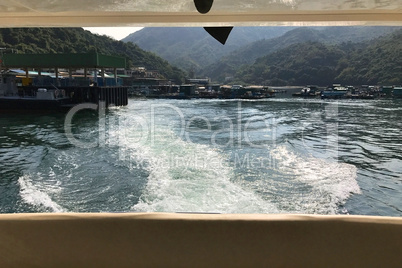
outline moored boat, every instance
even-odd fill
[[[402,98],[402,86],[395,86],[393,89],[393,93],[392,93],[394,98]]]
[[[207,99],[215,99],[219,97],[218,91],[217,93],[215,90],[203,90],[205,91],[200,91],[198,95],[198,98]]]
[[[393,87],[394,86],[382,86],[380,87],[380,91],[382,95],[382,96],[387,97],[392,97]]]
[[[307,85],[309,86],[304,87],[300,92],[294,93],[291,95],[294,97],[318,97],[320,94],[320,92],[317,86]]]
[[[56,89],[39,88],[35,90],[24,91],[18,90],[16,83],[15,76],[2,74],[0,77],[0,110],[45,110],[49,109],[54,110],[63,109],[67,109],[71,108],[71,98],[66,94],[65,90],[54,88]]]
[[[191,97],[181,92],[182,93],[169,93],[164,95],[160,95],[159,98],[166,99],[191,99]]]
[[[344,87],[339,84],[333,84],[333,86],[328,88],[325,90],[321,92],[321,98],[324,99],[341,99],[346,97],[346,95],[349,91],[348,89]]]

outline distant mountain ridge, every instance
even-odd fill
[[[210,36],[203,28],[197,27],[152,27],[150,28],[145,28],[132,34],[123,39],[124,42],[133,42],[146,51],[150,51],[158,55],[167,60],[172,64],[181,68],[186,71],[193,70],[197,72],[209,64],[213,64],[216,60],[245,45],[261,39],[267,39],[279,36],[296,27],[235,27],[232,31],[225,45],[221,44]]]
[[[208,35],[204,29],[193,27],[167,27],[145,28],[130,35],[121,41],[128,42],[133,42],[143,49],[155,53],[168,61],[173,65],[199,77],[208,77],[217,82],[224,82],[226,77],[233,76],[246,65],[252,64],[256,59],[298,43],[309,42],[318,42],[328,44],[333,44],[367,42],[395,31],[402,27],[370,27],[366,26],[352,27],[282,27],[235,27],[224,46]]]

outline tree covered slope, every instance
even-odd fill
[[[143,50],[133,43],[127,43],[115,40],[106,36],[102,36],[91,33],[81,28],[4,28],[0,30],[0,47],[12,48],[20,53],[81,53],[95,51],[103,54],[125,56],[128,60],[129,66],[139,66],[154,70],[159,70],[161,74],[168,78],[182,81],[186,74],[178,68],[170,65],[167,61],[152,53]]]

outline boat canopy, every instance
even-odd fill
[[[5,27],[64,27],[137,26],[201,26],[205,27],[236,26],[292,25],[296,26],[313,25],[401,25],[402,19],[402,0],[389,0],[385,1],[371,0],[333,0],[329,1],[315,0],[275,0],[271,1],[261,0],[246,1],[242,0],[189,0],[185,1],[181,0],[88,0],[84,2],[80,0],[59,1],[49,0],[2,0],[0,6],[0,26]],[[201,11],[200,6],[204,6],[209,3],[209,7]]]

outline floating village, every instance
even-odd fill
[[[343,86],[336,84],[326,87],[312,86],[310,85],[302,87],[298,86],[269,86],[253,85],[249,86],[235,85],[228,85],[210,84],[208,79],[187,79],[186,84],[182,85],[147,86],[143,85],[129,88],[129,96],[133,97],[156,98],[181,99],[190,99],[194,98],[207,99],[258,99],[271,98],[276,96],[285,97],[315,98],[328,99],[366,99],[389,98],[402,98],[402,86],[370,86],[366,85],[358,86]]]
[[[288,96],[306,98],[339,99],[355,99],[402,98],[402,86],[343,86],[339,84],[323,87],[309,85],[304,87],[278,87],[258,85],[224,85],[211,83],[210,79],[206,78],[198,79],[186,79],[185,84],[177,85],[159,75],[158,71],[148,70],[142,67],[127,69],[125,58],[94,53],[77,53],[73,54],[4,54],[0,66],[0,110],[7,110],[11,109],[20,110],[51,109],[58,110],[70,109],[75,105],[82,103],[105,103],[105,107],[114,106],[124,106],[128,104],[128,98],[191,99],[195,98],[206,99],[258,99],[271,98],[277,96]]]

